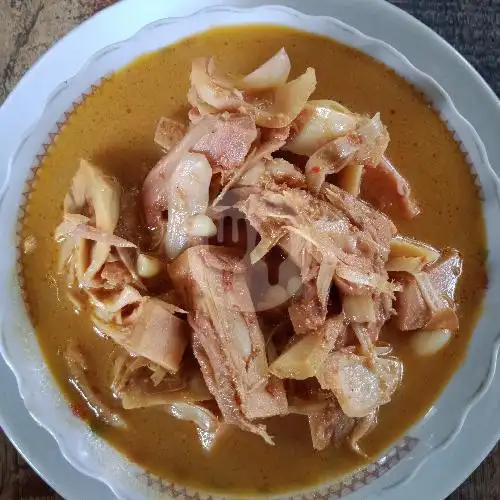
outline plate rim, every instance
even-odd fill
[[[78,31],[83,25],[78,26],[75,31]],[[111,6],[110,9],[117,7],[117,5],[113,6]],[[38,62],[42,62],[43,60],[46,56],[45,56]],[[92,17],[90,20],[86,21],[86,23],[92,21]],[[63,38],[61,42],[58,43],[62,43],[64,40]],[[448,95],[446,91],[444,95]],[[133,2],[128,1],[129,4]],[[392,7],[396,9],[396,7],[392,6],[390,7]],[[443,40],[439,38],[440,42],[441,41]],[[456,112],[462,115],[464,114]],[[121,2],[124,3],[128,3],[126,2]],[[332,17],[330,16],[325,16],[328,17]],[[101,12],[100,14],[97,15],[101,15]],[[435,32],[430,31],[433,33]],[[473,127],[470,128],[474,129]],[[102,49],[105,50],[105,49],[106,48]],[[13,94],[15,92],[14,90]],[[123,42],[118,42],[121,43]],[[36,68],[31,68],[34,69]],[[77,74],[79,73],[78,71]],[[479,75],[478,76],[481,78]],[[203,10],[205,10],[204,8]],[[135,36],[134,34],[133,36]],[[438,36],[437,34],[436,36]],[[30,128],[29,126],[28,128]],[[103,13],[104,15],[104,12]],[[93,56],[92,57],[93,59]],[[37,64],[38,66],[38,63]]]

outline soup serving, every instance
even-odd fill
[[[75,109],[50,147],[36,175],[23,223],[22,265],[28,308],[47,362],[77,415],[136,463],[166,478],[207,491],[252,495],[274,493],[309,487],[343,474],[375,458],[425,413],[462,361],[480,309],[486,283],[484,263],[485,237],[480,195],[469,167],[445,125],[413,87],[380,63],[351,48],[322,37],[279,27],[248,26],[211,30],[144,57],[109,78]]]

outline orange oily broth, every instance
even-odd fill
[[[382,408],[379,426],[362,444],[373,459],[426,412],[462,361],[480,309],[486,283],[484,264],[485,233],[479,195],[469,168],[447,129],[423,98],[406,82],[377,62],[354,50],[321,37],[283,28],[250,26],[215,30],[183,41],[159,52],[142,57],[104,83],[72,114],[43,161],[29,202],[23,235],[33,235],[37,242],[36,250],[22,259],[29,304],[41,347],[53,374],[71,403],[82,404],[68,381],[61,352],[70,336],[76,338],[88,355],[91,368],[90,377],[96,387],[105,388],[109,386],[109,357],[114,345],[94,334],[87,313],[76,315],[65,297],[65,284],[56,276],[57,245],[50,239],[62,213],[62,201],[81,157],[88,158],[119,178],[125,188],[136,186],[160,155],[152,140],[159,116],[185,117],[190,61],[197,56],[216,55],[222,66],[235,72],[251,70],[284,45],[291,58],[295,75],[309,66],[316,68],[318,83],[314,98],[334,98],[358,112],[371,113],[379,111],[391,135],[389,154],[399,170],[407,177],[423,210],[422,215],[413,221],[396,220],[399,230],[438,247],[451,246],[459,249],[464,257],[464,269],[457,295],[461,328],[446,350],[428,359],[414,357],[406,343],[410,334],[388,331],[383,338],[393,343],[397,354],[405,363],[404,382],[390,404]],[[345,449],[331,448],[319,454],[312,449],[306,418],[295,416],[273,419],[269,425],[270,433],[276,436],[276,446],[270,448],[259,437],[235,430],[228,433],[211,454],[204,453],[198,443],[192,424],[176,420],[159,410],[143,409],[124,413],[128,426],[126,430],[96,425],[95,429],[121,451],[149,470],[174,481],[210,490],[251,494],[305,487],[347,472],[362,464],[362,459]]]

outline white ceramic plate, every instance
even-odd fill
[[[467,361],[424,421],[408,433],[413,437],[371,469],[325,491],[330,497],[350,494],[350,498],[440,498],[453,489],[481,460],[499,436],[498,414],[500,385],[495,370],[498,341],[499,312],[494,307],[500,286],[498,257],[492,249],[499,248],[500,234],[493,221],[500,215],[496,178],[492,175],[484,149],[478,136],[466,121],[458,115],[450,100],[439,86],[386,45],[369,39],[352,29],[326,18],[311,18],[281,8],[271,7],[242,12],[231,9],[218,9],[183,20],[157,22],[133,36],[137,30],[156,20],[190,13],[210,2],[198,1],[185,5],[168,6],[160,0],[151,0],[146,4],[133,0],[127,0],[95,17],[69,35],[45,56],[22,81],[0,110],[0,129],[10,131],[8,142],[2,135],[0,146],[1,173],[7,189],[0,208],[0,221],[7,235],[3,240],[0,256],[0,302],[2,306],[1,351],[16,375],[25,404],[35,419],[53,434],[67,459],[82,472],[105,482],[122,498],[164,497],[185,492],[144,474],[91,434],[79,420],[73,417],[60,397],[44,364],[21,300],[15,274],[15,222],[27,176],[57,123],[75,100],[102,76],[130,61],[139,54],[215,24],[236,24],[244,22],[275,22],[326,34],[359,48],[393,67],[427,93],[462,143],[483,185],[490,252],[490,284],[485,315],[478,326]],[[492,133],[500,121],[498,102],[473,70],[441,40],[413,20],[388,5],[372,0],[338,0],[334,3],[316,1],[306,9],[312,14],[335,15],[382,39],[387,38],[422,69],[442,83],[460,107],[467,106],[465,98],[474,92],[475,109],[462,109],[465,116],[474,121],[492,158],[500,158],[499,146]],[[2,425],[30,460],[69,498],[105,498],[106,493],[90,480],[79,477],[73,485],[59,473],[59,455],[53,455],[53,462],[44,462],[44,448],[37,444],[40,429],[27,434],[21,418],[18,422],[5,402],[0,412]],[[6,390],[8,404],[20,404],[15,396]],[[240,0],[239,5],[258,5],[265,2]],[[88,488],[97,488],[98,493],[90,497]],[[292,6],[300,1],[290,0],[284,3]],[[447,464],[441,471],[434,464]]]

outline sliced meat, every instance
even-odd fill
[[[402,214],[406,219],[412,219],[420,213],[420,209],[417,204],[412,195],[410,186],[406,179],[401,175],[387,158],[383,157],[382,161],[378,165],[365,168],[361,184],[361,197],[380,210],[391,215],[398,215]]]
[[[202,153],[206,155],[215,172],[221,172],[223,185],[230,178],[234,170],[242,165],[250,150],[252,144],[257,137],[257,130],[254,119],[248,115],[226,113],[218,116],[213,131],[200,139],[193,148],[194,152]]]
[[[257,319],[244,274],[246,268],[233,251],[221,247],[199,246],[188,249],[169,266],[169,273],[176,288],[184,299],[188,308],[193,311],[189,317],[193,330],[193,346],[208,387],[216,399],[226,420],[248,430],[248,420],[286,413],[287,409],[286,398],[282,384],[276,381],[272,385],[268,370],[264,339]]]
[[[461,273],[462,261],[460,254],[454,249],[446,249],[437,261],[426,265],[421,272],[414,275],[407,273],[395,273],[395,276],[402,285],[402,290],[396,293],[396,325],[400,330],[405,331],[425,328],[432,329],[448,329],[454,331],[458,330],[458,318],[455,311],[454,298],[456,285]]]

